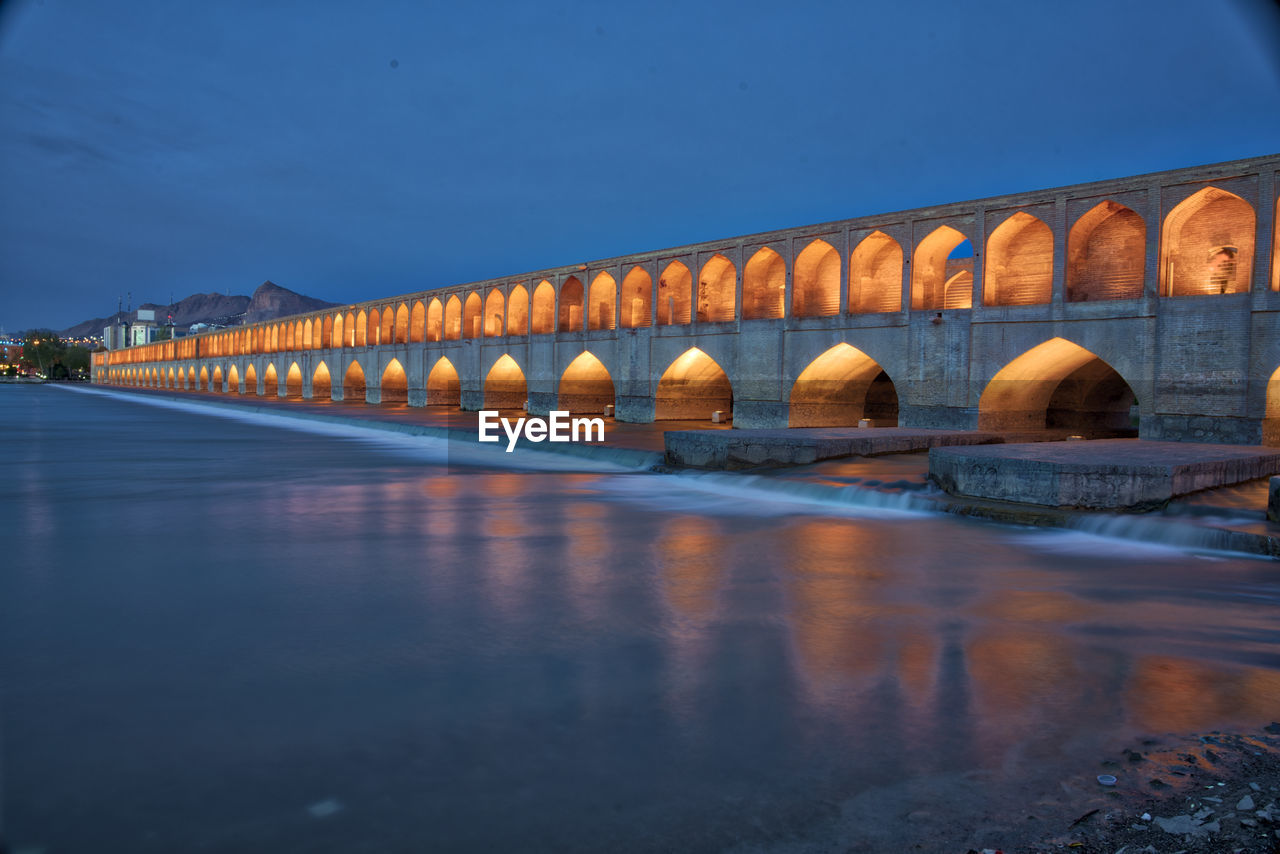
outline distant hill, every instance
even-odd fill
[[[190,295],[172,306],[173,324],[179,327],[188,327],[196,322],[222,326],[234,326],[274,319],[279,317],[327,308],[338,304],[304,296],[266,280],[251,296],[210,293]],[[64,337],[101,336],[104,328],[114,322],[134,322],[138,316],[136,311],[83,321],[58,333]],[[154,309],[157,322],[166,326],[171,306],[144,302],[138,309]]]

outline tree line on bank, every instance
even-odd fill
[[[22,341],[22,353],[16,365],[10,365],[6,370],[7,376],[15,376],[19,373],[33,373],[50,380],[88,379],[90,371],[90,351],[82,346],[66,342],[50,329],[27,330]]]

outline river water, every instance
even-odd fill
[[[448,465],[442,443],[144,404],[126,394],[12,386],[1,388],[0,492],[3,836],[15,852],[753,851],[967,849],[1050,829],[1073,790],[1090,786],[1102,762],[1143,736],[1260,726],[1280,713],[1280,573],[1275,562],[886,509],[827,506],[769,492],[768,482],[687,478],[615,469],[553,471]]]

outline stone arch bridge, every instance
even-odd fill
[[[737,427],[856,425],[860,422],[951,428],[1115,430],[1137,425],[1142,438],[1280,444],[1280,263],[1277,259],[1280,155],[1271,156],[754,234],[430,290],[95,355],[94,382],[218,393],[421,406],[599,412],[612,403],[619,421],[707,418],[715,409],[730,413]]]

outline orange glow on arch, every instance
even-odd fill
[[[649,327],[652,322],[652,280],[648,272],[638,264],[623,279],[621,299],[621,327],[626,328],[638,328]]]
[[[1053,268],[1053,233],[1042,220],[1024,211],[1018,211],[1006,219],[987,237],[987,251],[983,266],[984,277],[983,298],[984,305],[1023,305],[1047,303],[1051,301]]]
[[[527,335],[529,331],[528,323],[529,319],[529,293],[523,285],[516,285],[511,291],[508,298],[507,313],[507,335]]]
[[[865,353],[846,343],[840,343],[813,360],[797,377],[790,394],[789,427],[856,426],[862,418],[872,419],[874,426],[898,426],[898,398],[894,384],[878,363]]]
[[[544,279],[539,284],[534,291],[531,315],[531,334],[543,334],[555,332],[555,291],[550,282]]]
[[[352,360],[344,374],[343,385],[343,401],[364,401],[366,397],[366,381],[364,371],[357,360]]]
[[[747,262],[744,271],[743,296],[743,320],[783,318],[785,305],[786,263],[780,254],[766,246],[755,252]]]
[[[324,400],[330,399],[332,391],[332,385],[330,372],[325,362],[320,361],[313,373],[312,381],[311,398]]]
[[[504,354],[495,363],[486,376],[484,383],[484,408],[503,410],[523,410],[527,394],[525,375],[511,355]]]
[[[462,335],[463,339],[480,338],[483,334],[483,316],[482,300],[478,293],[472,291],[467,296],[463,306]]]
[[[392,358],[383,371],[380,383],[381,403],[407,403],[408,383],[406,373],[398,359]]]
[[[588,316],[588,329],[593,330],[611,330],[616,328],[615,313],[615,303],[617,290],[614,278],[607,272],[601,272],[592,281],[587,302]]]
[[[425,339],[425,308],[421,299],[414,302],[409,321],[409,341],[414,343],[423,342]]]
[[[488,338],[501,337],[504,333],[503,327],[504,313],[504,297],[500,289],[493,288],[485,300],[483,316],[483,335]]]
[[[462,336],[462,304],[457,295],[453,294],[448,297],[444,311],[444,340],[460,340]]]
[[[1239,196],[1216,187],[1205,187],[1177,205],[1166,217],[1162,227],[1160,257],[1160,294],[1166,296],[1242,293],[1249,291],[1255,245],[1256,217],[1252,206]]]
[[[841,255],[826,240],[814,239],[795,257],[793,273],[793,293],[792,316],[799,317],[835,315],[839,313],[841,270]]]
[[[964,259],[968,266],[949,260],[950,254],[968,239],[962,232],[942,224],[918,243],[913,257],[911,281],[911,308],[917,310],[931,310],[972,307],[972,259]],[[965,293],[966,286],[970,289]]]
[[[300,398],[302,394],[303,379],[301,369],[297,362],[293,362],[289,368],[286,377],[286,396],[289,398]]]
[[[251,363],[246,366],[245,373],[245,385],[246,393],[251,394],[259,394],[258,389],[258,383],[256,370],[254,365]]]
[[[655,420],[679,420],[684,419],[709,420],[713,411],[719,410],[731,413],[733,397],[731,384],[726,373],[711,357],[698,348],[691,348],[675,359],[659,380],[655,397]]]
[[[240,394],[240,380],[238,371],[236,365],[232,364],[229,368],[227,379],[228,389],[229,393]]]
[[[848,282],[848,314],[900,311],[902,306],[903,268],[904,257],[902,248],[898,241],[881,231],[875,231],[860,242],[851,255]]]
[[[425,403],[429,406],[447,406],[456,407],[460,406],[460,381],[458,373],[451,362],[446,357],[440,357],[432,368],[428,375],[426,386],[427,398]]]
[[[1065,427],[1081,431],[1098,430],[1113,431],[1129,428],[1130,411],[1135,399],[1132,388],[1114,368],[1090,351],[1066,339],[1055,337],[1027,351],[1013,360],[995,375],[984,390],[979,402],[979,429],[1042,429],[1048,427]]]
[[[426,342],[438,342],[443,340],[443,306],[439,298],[433,298],[428,306],[426,324]]]
[[[558,332],[571,332],[583,330],[583,303],[584,297],[582,284],[575,276],[571,276],[560,286],[558,321]]]
[[[736,304],[737,271],[734,265],[725,255],[717,253],[707,260],[699,274],[697,318],[699,322],[732,322],[735,318]]]
[[[1108,200],[1098,204],[1082,215],[1071,228],[1068,238],[1066,276],[1066,301],[1071,302],[1140,298],[1143,294],[1146,234],[1146,225],[1141,216],[1122,204]]]
[[[615,388],[609,372],[596,356],[585,350],[573,360],[563,373],[558,387],[557,408],[571,412],[602,415],[605,406],[615,404]]]
[[[692,318],[692,274],[686,265],[679,261],[671,261],[659,276],[657,296],[658,326],[690,324]]]

